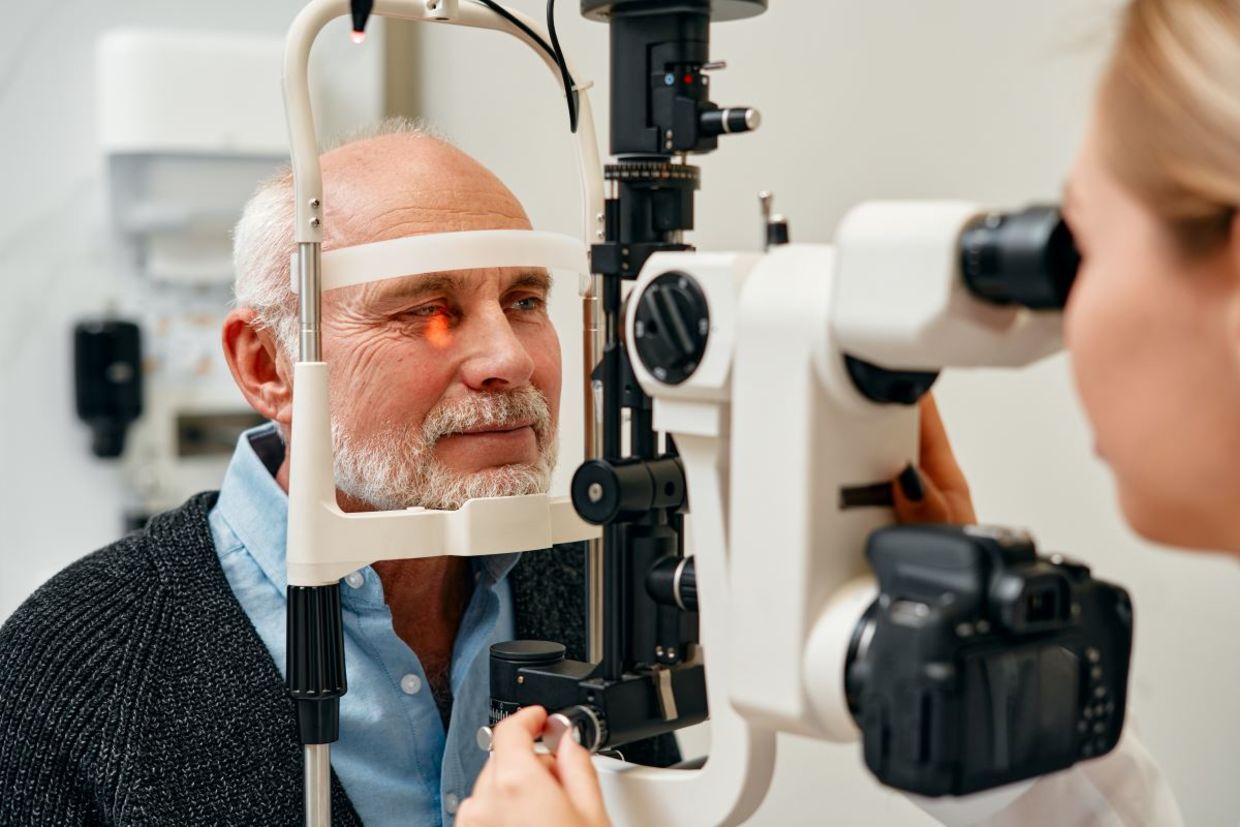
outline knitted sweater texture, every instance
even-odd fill
[[[148,527],[78,561],[45,584],[0,628],[0,825],[296,825],[302,823],[302,754],[293,707],[278,669],[231,590],[218,561],[206,517],[217,495],[207,492],[152,520]],[[571,546],[524,556],[511,573],[517,637],[562,640],[576,658],[583,648],[581,548]],[[625,749],[631,760],[660,766],[679,760],[670,735]],[[362,823],[333,773],[333,823],[341,826]]]

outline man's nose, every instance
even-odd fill
[[[535,366],[534,360],[501,308],[497,306],[474,319],[468,333],[468,352],[461,369],[463,382],[474,391],[494,391],[523,386],[530,382]]]

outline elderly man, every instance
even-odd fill
[[[295,824],[302,818],[302,759],[293,707],[283,688],[288,449],[297,315],[287,273],[292,244],[292,185],[288,173],[263,184],[246,207],[235,236],[237,305],[223,324],[224,353],[243,396],[272,423],[242,435],[219,493],[200,494],[140,531],[72,565],[33,595],[0,631],[0,823]],[[323,351],[330,366],[339,504],[348,512],[409,507],[454,508],[470,497],[545,491],[554,462],[561,379],[559,343],[547,311],[548,274],[519,268],[464,271],[388,280],[331,291],[323,301]],[[489,643],[518,636],[561,640],[583,656],[582,553],[578,546],[524,555],[386,562],[348,575],[342,593],[350,690],[341,705],[341,738],[332,751],[334,812],[339,824],[448,824],[485,761],[473,737],[487,716]],[[325,249],[424,233],[529,227],[522,206],[494,175],[446,142],[400,127],[324,154]],[[661,765],[677,760],[674,742],[664,739],[630,749],[630,757]]]

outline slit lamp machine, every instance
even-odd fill
[[[556,640],[498,643],[491,649],[491,721],[478,721],[483,749],[491,726],[521,706],[540,704],[551,713],[544,743],[572,736],[594,752],[609,813],[617,825],[730,826],[752,816],[772,782],[778,732],[849,743],[879,782],[926,800],[1005,789],[1114,749],[1123,728],[1133,609],[1126,592],[1060,555],[1042,556],[1024,532],[979,526],[894,526],[889,480],[917,457],[918,403],[945,367],[1024,367],[1060,349],[1060,314],[1080,262],[1070,234],[1054,206],[1003,213],[960,202],[873,202],[850,210],[831,245],[791,243],[788,225],[764,200],[764,252],[698,252],[688,243],[700,173],[689,159],[761,124],[756,109],[719,107],[709,99],[710,26],[764,13],[768,0],[581,0],[581,12],[610,28],[610,164],[600,161],[588,90],[553,34],[522,14],[482,0],[310,0],[287,34],[283,79],[296,198],[292,278],[300,314],[288,533],[288,688],[296,703],[305,756],[306,824],[330,824],[330,745],[339,731],[339,699],[347,689],[338,580],[375,560],[538,551],[566,541],[587,544],[587,660],[571,661]],[[319,328],[321,292],[350,284],[423,272],[523,265],[580,275],[586,461],[574,474],[569,498],[538,495],[472,500],[456,511],[344,512],[336,505],[327,376]],[[323,192],[307,76],[310,47],[327,21],[350,14],[358,34],[371,14],[422,22],[490,29],[528,44],[548,67],[568,106],[581,181],[582,236],[532,231],[453,232],[322,251]],[[624,744],[710,719],[711,755],[675,768],[640,767],[621,760]]]

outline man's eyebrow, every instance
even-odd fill
[[[461,288],[461,278],[451,273],[433,273],[429,273],[384,280],[377,285],[371,300],[387,300],[415,298],[429,293],[440,292],[455,292]]]
[[[411,300],[433,293],[460,293],[466,288],[465,277],[453,272],[433,272],[423,274],[387,279],[376,284],[369,298],[369,302],[386,302]],[[544,270],[529,270],[517,274],[504,288],[505,292],[520,289],[532,289],[550,293],[552,286],[552,278]]]
[[[509,291],[517,289],[535,289],[550,293],[553,282],[551,278],[545,271],[539,270],[522,272],[514,278],[505,289]]]

